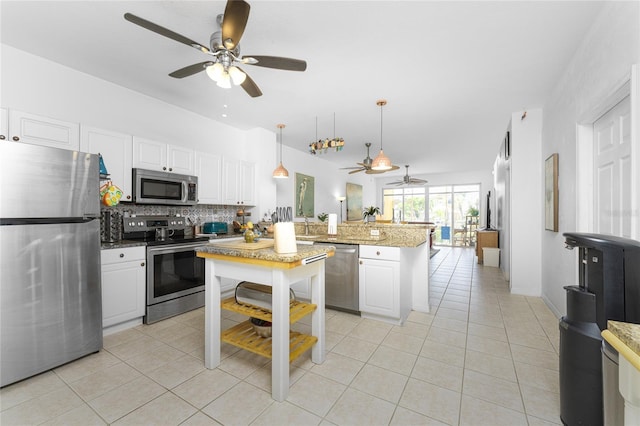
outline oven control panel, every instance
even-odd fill
[[[178,230],[183,230],[185,227],[185,217],[151,216],[137,216],[135,217],[127,217],[123,218],[123,231],[126,233],[144,231],[152,231],[159,228]]]

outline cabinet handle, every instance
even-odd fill
[[[126,198],[128,199],[131,199],[131,196],[129,195],[128,194]]]
[[[174,169],[170,168],[169,167],[169,171],[172,171]]]
[[[14,141],[18,141],[21,139],[17,136],[15,136],[11,139]]]
[[[163,169],[165,172],[167,168],[165,167],[163,167]]]
[[[141,267],[144,267],[145,265],[145,264],[143,261],[141,264]]]
[[[361,259],[359,262],[360,265],[363,265],[364,263]]]
[[[376,254],[377,255],[379,256],[381,254],[380,251],[377,251]]]
[[[124,256],[124,253],[122,253],[118,256],[121,258],[125,257]]]
[[[6,139],[5,135],[0,135],[0,140],[5,140]]]

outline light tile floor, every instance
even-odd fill
[[[84,425],[318,425],[532,425],[559,424],[558,353],[558,321],[540,298],[511,295],[498,269],[476,265],[473,248],[444,248],[431,259],[431,314],[412,312],[404,327],[394,326],[335,311],[327,310],[326,336],[328,353],[324,365],[313,365],[308,354],[292,363],[290,397],[280,404],[270,398],[270,363],[266,359],[224,344],[221,366],[211,371],[204,368],[204,313],[201,309],[148,326],[144,325],[105,337],[103,351],[0,390],[1,425]],[[224,312],[223,329],[245,319],[240,315]],[[302,321],[296,328],[309,331],[309,323]]]

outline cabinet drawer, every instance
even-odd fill
[[[363,258],[376,259],[383,260],[400,261],[400,248],[398,247],[379,246],[365,245],[360,245],[360,257]]]
[[[146,256],[146,251],[144,246],[138,246],[136,247],[119,248],[111,249],[107,249],[101,250],[101,259],[102,265],[124,262],[135,260],[145,260]]]

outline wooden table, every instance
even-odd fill
[[[247,251],[216,248],[215,243],[198,250],[198,257],[205,258],[205,367],[211,369],[216,368],[220,363],[221,332],[220,328],[221,310],[220,286],[222,277],[268,285],[272,287],[272,330],[271,347],[272,369],[272,397],[278,401],[283,401],[288,397],[289,386],[290,341],[289,292],[290,285],[310,277],[311,283],[311,303],[317,307],[312,313],[312,336],[317,339],[312,348],[312,362],[319,364],[323,363],[325,358],[325,312],[324,306],[325,290],[325,263],[324,259],[306,263],[310,257],[323,253],[333,256],[333,247],[313,248],[313,246],[298,246],[298,253],[292,256],[277,255],[272,248]]]

